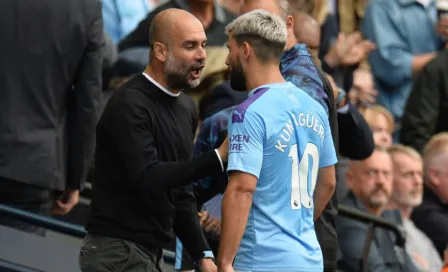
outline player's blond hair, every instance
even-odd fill
[[[257,9],[240,16],[233,21],[226,27],[225,31],[227,35],[231,35],[237,42],[240,46],[244,42],[249,43],[253,48],[257,57],[263,62],[267,62],[273,58],[280,59],[286,44],[287,36],[287,30],[285,22],[279,17],[265,10]]]

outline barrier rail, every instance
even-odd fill
[[[6,216],[10,218],[24,222],[44,228],[50,230],[67,235],[83,239],[87,233],[84,228],[78,225],[73,224],[65,222],[48,217],[21,210],[21,209],[16,208],[0,204],[0,215]],[[173,251],[164,250],[163,254],[165,262],[169,264],[175,264],[175,255]]]
[[[345,205],[339,205],[339,215],[359,221],[363,222],[369,225],[368,231],[365,238],[363,252],[362,257],[360,261],[360,271],[362,272],[367,271],[367,262],[370,250],[370,247],[375,235],[375,228],[379,227],[385,229],[392,231],[396,237],[396,245],[403,248],[405,246],[406,238],[404,228],[398,225],[391,221],[384,219],[384,218],[360,211],[356,209],[344,206]]]

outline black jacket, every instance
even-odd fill
[[[434,134],[444,131],[448,131],[448,95],[448,51],[445,50],[435,59],[428,64],[414,81],[414,84],[406,106],[402,120],[402,128],[400,134],[400,140],[404,145],[409,145],[422,152],[425,145]]]
[[[100,1],[92,0],[20,0],[1,0],[0,5],[0,30],[2,37],[0,46],[0,176],[17,181],[58,190],[64,190],[66,185],[75,189],[80,187],[89,168],[94,146],[95,130],[101,93],[101,75],[104,39],[103,34],[103,25]]]

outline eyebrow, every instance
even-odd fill
[[[196,40],[187,40],[182,43],[183,45],[192,44],[196,44],[201,43],[199,44],[207,43],[207,40],[206,39],[201,41],[200,42]]]

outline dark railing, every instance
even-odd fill
[[[364,246],[363,257],[361,264],[361,271],[365,271],[366,265],[365,266],[370,250],[370,245],[374,237],[374,231],[376,227],[387,229],[395,233],[396,237],[396,245],[402,247],[405,245],[405,233],[403,228],[392,222],[377,216],[363,212],[341,205],[339,207],[339,215],[359,221],[363,222],[369,225],[369,230],[367,234]],[[25,211],[1,204],[0,205],[0,215],[6,216],[10,218],[41,227],[63,234],[80,238],[85,238],[86,232],[83,227],[73,224]],[[175,260],[174,252],[169,251],[164,251],[164,261],[170,264],[174,264]]]
[[[19,209],[1,204],[0,205],[0,215],[4,216],[23,222],[41,227],[50,230],[67,235],[83,239],[87,233],[82,226],[69,223],[59,220],[29,212]],[[173,252],[164,250],[164,260],[166,263],[173,264],[175,263],[175,256]]]
[[[371,244],[374,238],[375,232],[375,228],[379,227],[394,232],[396,238],[395,242],[397,246],[401,247],[405,247],[406,238],[404,229],[400,226],[391,221],[384,219],[384,218],[360,211],[356,209],[344,206],[345,205],[339,205],[339,215],[345,217],[350,218],[354,220],[363,222],[369,225],[369,227],[365,238],[363,251],[361,260],[360,261],[360,267],[359,271],[363,272],[368,270],[367,263]]]

